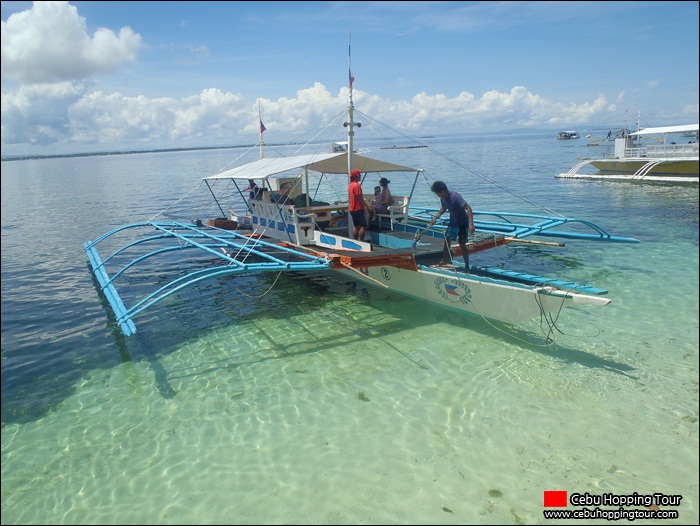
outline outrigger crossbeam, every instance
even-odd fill
[[[104,295],[112,308],[122,332],[128,336],[136,332],[133,317],[167,297],[198,282],[227,275],[268,271],[304,271],[330,269],[332,264],[327,258],[264,241],[258,237],[212,227],[203,227],[175,222],[169,223],[146,222],[127,225],[111,231],[94,241],[85,242],[84,247],[94,274]],[[115,282],[134,266],[150,258],[177,250],[191,249],[199,249],[222,260],[223,264],[214,266],[188,273],[169,282],[127,309],[115,286]],[[120,248],[102,261],[97,249],[98,245],[114,235],[124,231],[144,228],[155,229],[156,234],[142,237]],[[111,276],[107,271],[106,265],[133,248],[146,246],[150,248],[130,260]],[[159,247],[151,250],[153,243]],[[175,242],[164,246],[164,242]]]

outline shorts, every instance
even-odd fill
[[[468,226],[459,226],[457,227],[449,226],[445,234],[446,239],[451,240],[457,240],[461,244],[466,244],[468,237]]]
[[[353,226],[359,228],[363,227],[367,227],[367,222],[364,208],[360,210],[350,212],[353,220]]]

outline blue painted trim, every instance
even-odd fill
[[[177,223],[153,223],[149,222],[124,226],[107,233],[95,241],[85,242],[84,248],[96,279],[114,314],[122,332],[128,337],[137,331],[132,318],[174,293],[201,281],[227,275],[249,272],[266,272],[324,270],[331,268],[331,262],[312,254],[242,235],[237,232]],[[191,272],[167,283],[138,301],[130,309],[125,306],[116,288],[115,284],[125,271],[149,258],[173,251],[187,249],[198,249],[225,261],[223,265]],[[96,248],[99,243],[119,232],[143,227],[154,228],[159,234],[144,237],[123,246],[103,261]],[[151,242],[175,241],[174,245],[147,251],[131,260],[111,277],[105,267],[115,256],[135,248],[144,247]],[[273,249],[275,254],[286,253],[295,260],[287,261],[266,252],[265,249]],[[222,248],[229,252],[224,254]]]
[[[335,246],[338,244],[338,238],[335,236],[325,234],[321,234],[320,237],[320,242],[328,245]]]
[[[340,238],[342,248],[345,248],[353,250],[362,250],[363,246],[346,238]]]

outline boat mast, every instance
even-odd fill
[[[355,123],[353,119],[353,110],[354,110],[352,94],[353,94],[353,86],[354,78],[351,71],[351,33],[349,39],[349,52],[348,57],[349,79],[348,85],[349,91],[348,116],[348,121],[343,124],[348,130],[348,178],[353,169],[354,133],[354,127],[361,127],[361,123]]]

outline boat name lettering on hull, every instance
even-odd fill
[[[471,290],[466,284],[460,281],[454,282],[453,281],[443,277],[435,278],[435,287],[438,293],[445,299],[453,303],[458,303],[466,305],[471,302]]]

